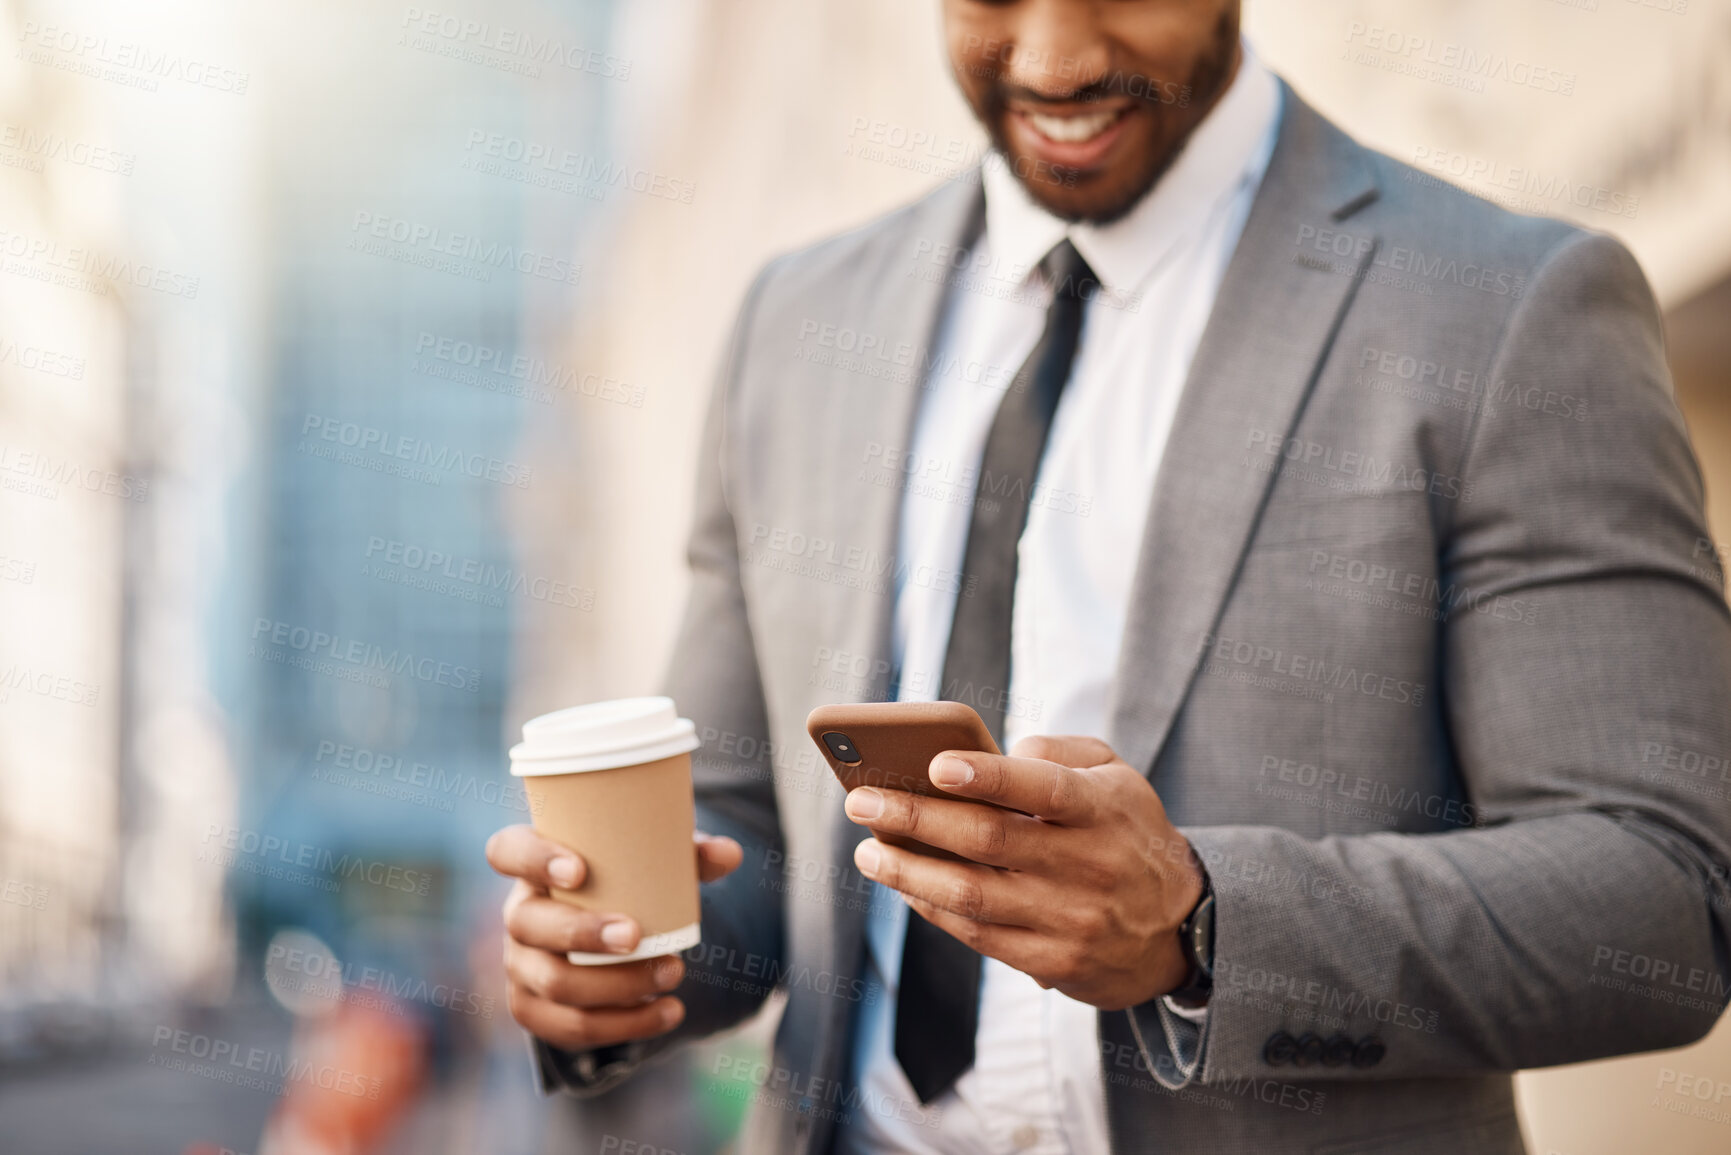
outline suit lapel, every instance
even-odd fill
[[[1284,111],[1275,150],[1224,278],[1181,397],[1145,524],[1109,717],[1112,747],[1131,764],[1149,773],[1197,670],[1204,641],[1214,627],[1275,474],[1247,467],[1250,437],[1282,437],[1293,427],[1375,246],[1367,232],[1353,232],[1372,244],[1344,258],[1316,251],[1314,230],[1339,229],[1341,221],[1376,198],[1376,185],[1359,146],[1320,117],[1283,84]]]
[[[838,511],[843,527],[839,540],[864,546],[880,559],[893,559],[898,545],[902,491],[894,486],[860,484],[858,477],[858,445],[871,442],[898,447],[911,446],[928,364],[945,307],[949,268],[931,254],[971,244],[983,221],[984,199],[977,169],[912,207],[908,225],[871,258],[875,267],[861,270],[849,282],[862,288],[863,299],[853,311],[861,334],[871,335],[888,348],[904,342],[914,350],[903,378],[885,377],[880,387],[849,386],[839,396],[838,410],[827,421],[844,449],[837,452],[837,468],[823,473],[836,487],[818,508]],[[894,601],[894,566],[886,565],[881,588],[849,590],[836,607],[845,616],[838,624],[865,630],[861,651],[886,661],[890,658]],[[874,684],[857,699],[882,698],[888,685]]]
[[[913,345],[913,362],[906,380],[887,381],[882,389],[850,388],[826,420],[848,448],[837,460],[857,461],[857,445],[872,441],[895,446],[909,446],[925,382],[924,373],[944,310],[948,279],[923,275],[947,270],[930,259],[933,245],[965,246],[973,242],[983,221],[983,195],[977,171],[960,177],[911,209],[908,223],[850,282],[866,294],[853,312],[860,331]],[[898,488],[859,484],[851,467],[823,472],[835,489],[823,495],[815,508],[837,510],[839,540],[864,545],[879,558],[894,558],[898,542],[902,493]],[[886,669],[892,656],[894,566],[884,573],[882,590],[841,589],[832,605],[837,617],[831,637],[858,637],[858,652],[868,653]],[[868,833],[850,821],[839,805],[818,794],[817,820],[828,823],[830,858],[851,895],[867,894],[869,887],[852,862],[853,849]],[[862,902],[843,902],[834,906],[830,965],[838,975],[856,976],[861,961],[866,913]],[[832,1054],[834,1039],[847,1037],[848,1000],[826,1000],[827,1018],[819,1024],[816,1055]],[[865,693],[850,695],[855,701],[883,697],[889,686],[875,682]]]

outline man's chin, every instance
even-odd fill
[[[1109,224],[1128,214],[1150,190],[1158,177],[1158,172],[1140,180],[1108,173],[1080,174],[1070,170],[1056,170],[1029,157],[1012,157],[1011,168],[1021,185],[1038,205],[1054,216],[1071,223]]]

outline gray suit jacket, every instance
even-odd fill
[[[1099,1016],[1110,1121],[1118,1153],[1520,1151],[1510,1071],[1685,1044],[1706,1034],[1726,998],[1731,847],[1731,626],[1702,512],[1702,483],[1671,395],[1656,308],[1637,264],[1617,242],[1563,224],[1510,214],[1357,145],[1288,91],[1278,143],[1195,359],[1150,505],[1107,740],[1150,779],[1208,867],[1217,897],[1216,985],[1199,1072],[1185,1077],[1184,1039],[1155,1003]],[[743,1021],[774,988],[788,992],[771,1067],[749,1119],[746,1151],[822,1152],[850,1113],[901,1107],[862,1101],[848,1071],[862,965],[865,884],[850,862],[860,837],[802,726],[812,706],[885,695],[899,490],[862,480],[869,445],[905,446],[951,272],[944,254],[978,226],[978,178],[959,180],[879,222],[771,263],[748,294],[724,365],[701,456],[691,596],[668,687],[705,739],[695,770],[702,825],[746,843],[745,866],[705,892],[702,946],[690,953],[686,1023],[666,1039],[576,1056],[542,1051],[545,1078],[583,1094],[601,1094],[662,1048]],[[1337,1065],[1293,1063],[1280,1036],[1343,1039]]]

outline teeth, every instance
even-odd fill
[[[1078,143],[1087,141],[1099,135],[1117,119],[1118,111],[1104,111],[1095,113],[1067,116],[1055,116],[1030,112],[1026,114],[1029,121],[1040,134],[1057,143]]]

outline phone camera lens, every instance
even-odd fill
[[[822,740],[831,753],[841,762],[849,764],[858,764],[861,760],[861,756],[848,736],[839,732],[827,732],[822,735]]]

